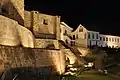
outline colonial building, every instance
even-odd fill
[[[69,27],[66,23],[62,22],[60,24],[60,30],[61,40],[65,42],[66,44],[71,45],[72,45],[71,40],[71,34],[73,30],[73,28]]]
[[[74,44],[74,46],[83,47],[91,47],[91,46],[106,47],[116,48],[120,47],[120,37],[119,36],[115,36],[109,35],[100,34],[100,32],[94,31],[87,29],[83,26],[81,24],[77,27],[78,28],[70,33],[72,34],[68,33],[71,35],[71,42],[75,43]]]
[[[85,28],[80,24],[76,30],[75,30],[71,33],[72,39],[73,43],[74,41],[75,46],[82,47],[87,47],[87,29]]]
[[[87,39],[87,43],[88,47],[91,46],[99,46],[99,32],[93,31],[87,31],[87,36],[88,34]]]
[[[120,47],[120,37],[119,36],[115,36],[109,35],[100,34],[99,37],[100,37],[99,44],[100,47],[105,47],[116,48]]]
[[[99,44],[99,32],[87,30],[85,27],[80,24],[76,30],[72,32],[71,37],[72,35],[72,40],[76,41],[75,42],[75,46],[82,47],[87,47],[96,45],[97,47]]]

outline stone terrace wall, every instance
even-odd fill
[[[18,47],[14,47],[4,46],[0,46],[0,68],[1,72],[5,70],[6,69],[10,68],[25,67],[32,67],[36,68],[43,67],[49,67],[49,66],[51,67],[52,66],[56,73],[57,71],[60,74],[64,72],[65,68],[65,57],[63,53],[59,50],[55,50],[39,49],[26,48]]]
[[[26,11],[25,9],[24,14],[24,26],[29,29],[31,30],[32,28],[32,13],[30,11]]]
[[[35,39],[34,43],[35,42],[34,44],[35,48],[43,48],[54,47],[51,49],[60,49],[59,46],[58,40],[48,39]]]

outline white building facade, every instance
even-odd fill
[[[105,35],[101,34],[99,35],[100,39],[99,44],[100,42],[99,46],[101,47],[105,47],[116,48],[120,48],[120,37],[119,36]]]
[[[79,47],[86,47],[95,46],[99,46],[99,32],[94,31],[90,31],[85,28],[85,27],[80,24],[77,29],[73,32],[72,32],[71,36],[73,37],[73,40],[75,40],[75,45]]]
[[[87,36],[88,34],[87,39],[87,45],[88,47],[93,46],[99,46],[99,32],[91,31],[87,31]]]
[[[120,37],[118,36],[107,35],[101,34],[99,32],[87,30],[85,27],[80,24],[77,28],[77,29],[73,31],[73,28],[69,27],[68,25],[63,22],[62,21],[60,25],[61,29],[61,40],[62,40],[67,44],[71,46],[84,47],[89,47],[93,46],[104,47],[116,48],[120,48]]]

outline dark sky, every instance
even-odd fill
[[[87,28],[92,30],[99,31],[102,33],[108,34],[119,35],[120,35],[120,11],[120,7],[119,2],[115,2],[108,0],[101,1],[97,0],[96,1],[88,0],[82,0],[84,1],[78,0],[46,0],[25,0],[25,9],[30,10],[37,10],[41,12],[42,13],[56,15],[60,15],[61,17],[61,21],[63,21],[69,25],[69,26],[74,28],[75,29],[77,28],[79,24],[81,24],[85,26]]]

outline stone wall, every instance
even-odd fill
[[[29,29],[31,30],[32,26],[32,15],[30,11],[26,11],[25,9],[24,16],[24,26]]]
[[[33,44],[35,44],[35,48],[46,48],[59,49],[59,45],[58,40],[48,39],[35,39],[35,43]]]
[[[20,25],[19,25],[17,21],[11,19],[4,16],[0,15],[0,25],[1,23],[0,28],[1,26],[0,31],[0,44],[3,45],[15,46],[22,45],[25,47],[32,47],[33,49],[34,45],[34,37],[31,31],[24,27]]]
[[[28,11],[25,11],[24,15],[25,13],[25,17],[24,24],[26,28],[31,29],[32,32],[34,33],[35,37],[39,38],[41,36],[38,34],[51,34],[56,36],[56,39],[60,39],[60,17],[59,16],[55,16],[43,14],[38,12],[39,11],[30,11],[32,12]]]
[[[26,48],[18,47],[14,47],[4,46],[0,46],[0,68],[1,72],[5,70],[6,69],[10,68],[25,67],[32,67],[36,68],[45,67],[51,67],[52,65],[54,72],[59,72],[57,73],[62,74],[65,70],[65,57],[63,53],[59,50],[55,50],[39,49]]]
[[[24,25],[24,0],[2,0],[1,2],[0,0],[1,8],[1,14],[12,19],[16,20],[19,24]]]
[[[17,10],[19,14],[22,18],[24,21],[24,0],[11,0],[11,1]]]

